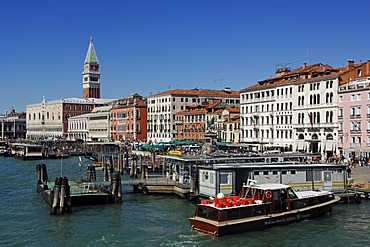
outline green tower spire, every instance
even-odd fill
[[[95,49],[93,43],[93,39],[94,38],[90,37],[90,42],[89,46],[85,59],[84,64],[99,64]]]

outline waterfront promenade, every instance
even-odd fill
[[[368,182],[370,183],[370,167],[361,167],[357,166],[355,167],[351,167],[351,173],[352,171],[351,178],[354,178],[354,184],[362,184]]]

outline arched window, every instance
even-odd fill
[[[330,103],[333,103],[333,93],[331,91],[330,96]]]
[[[314,104],[313,103],[313,98],[311,94],[310,96],[310,105]],[[311,83],[311,85],[312,85],[312,84]]]
[[[329,113],[330,112],[326,111],[326,123],[329,123]]]
[[[298,107],[301,103],[301,96],[298,96]]]
[[[326,93],[326,103],[329,103],[329,93]]]
[[[299,134],[298,139],[303,140],[304,139],[304,135],[303,134]]]
[[[317,94],[317,104],[320,104],[320,94]]]
[[[333,135],[332,134],[328,134],[326,138],[328,140],[333,140]]]

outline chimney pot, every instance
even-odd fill
[[[349,70],[354,68],[354,61],[350,59],[348,59],[347,64],[347,70]]]

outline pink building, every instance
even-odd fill
[[[343,153],[347,157],[354,154],[358,155],[369,156],[366,154],[370,153],[370,76],[368,77],[361,77],[344,84],[340,86],[338,91],[339,97],[338,111],[339,137],[339,148],[342,148]]]

